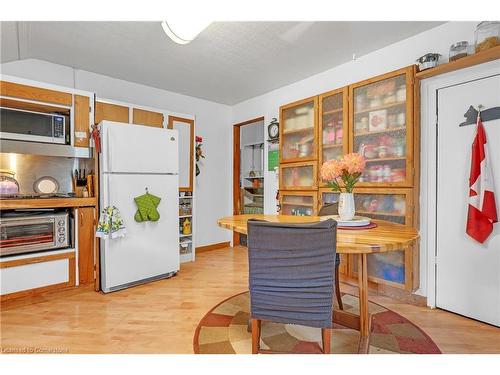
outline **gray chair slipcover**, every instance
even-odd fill
[[[334,266],[336,251],[336,221],[330,219],[322,222],[307,224],[290,224],[272,223],[256,220],[248,220],[248,229],[249,284],[251,303],[251,318],[276,322],[302,325],[321,328],[332,328],[334,280]]]

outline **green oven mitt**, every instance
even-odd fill
[[[133,198],[138,208],[134,216],[135,221],[139,222],[150,221],[158,221],[160,217],[157,207],[162,199],[149,193]]]

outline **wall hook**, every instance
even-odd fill
[[[459,125],[460,127],[478,123],[476,122],[479,115],[483,123],[489,121],[500,119],[500,107],[493,107],[485,110],[483,104],[479,104],[477,110],[471,105],[464,115],[467,120]]]

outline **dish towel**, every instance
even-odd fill
[[[117,207],[113,206],[108,206],[102,210],[97,227],[96,233],[96,237],[107,239],[113,239],[125,236],[126,232],[123,219],[122,218],[120,212]]]
[[[147,192],[147,193],[142,195],[135,198],[134,199],[138,208],[134,216],[135,221],[139,222],[150,221],[158,221],[160,217],[157,207],[162,199],[160,198]]]

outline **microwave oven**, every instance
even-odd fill
[[[44,113],[25,110],[21,110],[12,108],[0,107],[0,138],[5,139],[38,142],[60,144],[69,144],[69,117],[61,114]]]

